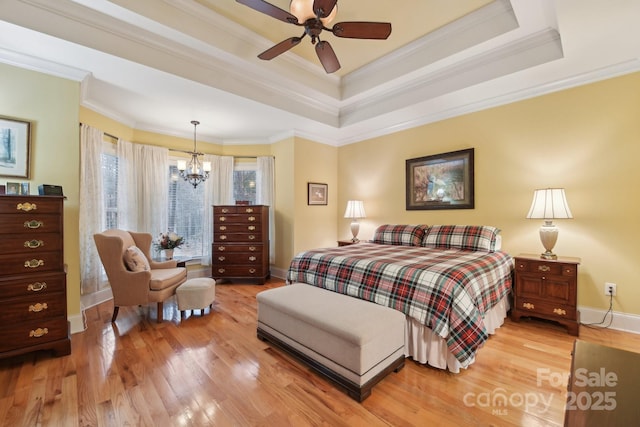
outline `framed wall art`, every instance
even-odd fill
[[[308,182],[308,205],[328,205],[328,184]]]
[[[474,209],[474,148],[406,160],[406,210],[461,209]]]
[[[5,117],[0,117],[0,176],[25,178],[29,178],[30,129],[31,122]]]

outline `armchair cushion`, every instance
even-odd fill
[[[150,266],[148,261],[146,257],[142,251],[136,246],[131,245],[125,250],[124,257],[124,261],[128,269],[135,272],[140,271],[146,271],[150,270]]]

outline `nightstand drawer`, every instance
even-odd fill
[[[577,314],[575,305],[573,307],[560,304],[555,304],[552,302],[530,298],[520,298],[517,302],[517,309],[521,312],[523,316],[527,316],[527,312],[532,316],[542,316],[550,318],[566,319],[575,320]]]

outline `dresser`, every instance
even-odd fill
[[[527,254],[522,254],[515,257],[515,283],[514,306],[512,310],[512,319],[517,322],[521,317],[530,316],[555,321],[567,327],[568,332],[572,335],[577,336],[579,332],[579,313],[577,309],[577,275],[580,258],[570,257],[559,257],[555,260],[541,259],[539,255]]]
[[[226,205],[213,207],[212,277],[216,279],[243,280],[252,279],[262,284],[270,277],[269,264],[269,207],[262,205]]]
[[[51,350],[58,356],[70,354],[71,350],[67,316],[66,275],[63,257],[63,196],[20,196],[12,195],[0,197],[0,239],[4,242],[0,246],[0,337],[0,357],[7,357],[37,350]]]

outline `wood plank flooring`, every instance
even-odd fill
[[[115,324],[110,323],[112,304],[108,302],[86,310],[87,331],[72,336],[72,355],[54,359],[46,351],[0,360],[0,422],[2,426],[364,426],[413,426],[417,425],[458,426],[559,426],[563,424],[566,387],[574,339],[561,326],[527,319],[516,324],[508,319],[479,353],[475,365],[459,374],[453,374],[421,365],[409,360],[399,373],[392,373],[373,389],[372,396],[360,404],[298,362],[256,338],[256,292],[283,285],[282,281],[272,280],[263,286],[218,284],[213,311],[202,316],[192,315],[181,321],[174,300],[165,303],[163,323],[157,325],[154,305],[142,307],[123,307]],[[593,329],[582,326],[580,339],[640,352],[640,336],[617,331]],[[542,381],[539,372],[546,372]]]

